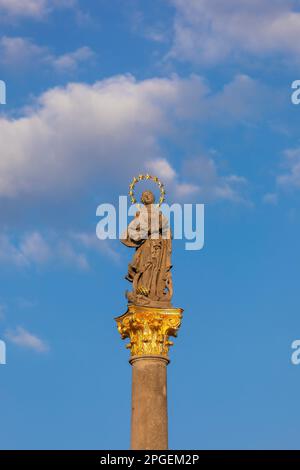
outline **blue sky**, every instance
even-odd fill
[[[170,434],[170,449],[223,449],[298,448],[300,366],[291,365],[291,343],[300,337],[299,267],[300,107],[291,104],[291,83],[300,78],[300,6],[297,0],[127,0],[94,1],[68,0],[0,0],[0,78],[7,84],[7,104],[0,107],[0,338],[7,343],[7,365],[0,365],[0,446],[4,449],[124,449],[129,447],[131,378],[127,350],[118,335],[113,318],[126,311],[124,275],[132,252],[117,241],[99,242],[95,236],[97,205],[104,202],[116,203],[134,175],[150,170],[165,182],[169,202],[205,203],[205,247],[199,252],[185,251],[183,241],[175,241],[173,254],[174,306],[185,308],[184,321],[172,352],[168,369]]]

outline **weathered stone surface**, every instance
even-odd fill
[[[173,287],[171,270],[172,266],[171,260],[172,246],[171,233],[168,220],[154,204],[154,194],[150,191],[144,191],[142,195],[142,201],[143,205],[136,213],[134,220],[130,222],[126,232],[123,236],[121,241],[128,247],[134,247],[136,251],[131,262],[128,267],[128,271],[126,278],[133,286],[133,291],[125,293],[129,304],[152,307],[171,308],[171,301],[173,293]]]
[[[168,428],[167,405],[167,369],[168,359],[160,356],[139,356],[129,359],[132,366],[132,407],[131,430],[131,448],[135,450],[141,449],[148,450],[164,450],[168,448]]]

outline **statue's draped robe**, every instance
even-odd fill
[[[133,283],[133,290],[127,294],[128,301],[137,305],[164,307],[170,307],[172,294],[171,257],[172,244],[170,231],[167,218],[154,206],[143,207],[137,214],[135,219],[130,223],[121,241],[127,246],[137,248],[132,261],[128,267],[128,272],[126,279]]]

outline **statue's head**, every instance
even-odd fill
[[[143,192],[141,198],[141,202],[145,205],[149,205],[154,204],[155,200],[154,194],[149,190],[147,190]]]

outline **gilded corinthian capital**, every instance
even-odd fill
[[[131,357],[135,356],[156,355],[168,358],[169,347],[174,343],[168,337],[177,337],[177,332],[181,324],[182,314],[183,310],[174,308],[160,308],[144,307],[133,305],[129,305],[128,310],[125,314],[116,318],[119,333],[123,339],[129,338],[130,342],[125,346],[131,350]]]

